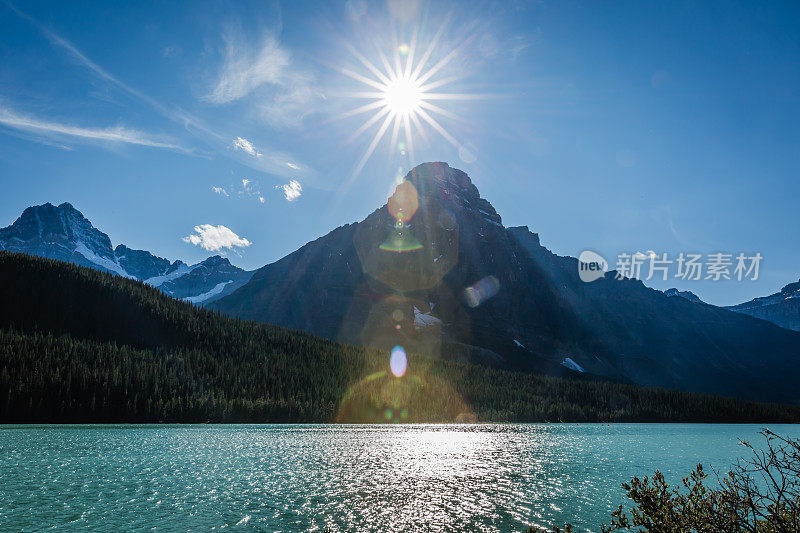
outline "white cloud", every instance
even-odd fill
[[[212,186],[212,190],[216,193],[224,196],[229,197],[229,193],[223,188],[222,187]]]
[[[632,255],[635,259],[645,261],[645,260],[654,259],[658,258],[658,254],[654,250],[649,250],[645,252],[638,251]]]
[[[17,8],[13,4],[7,3],[8,7],[24,20],[28,22],[44,35],[47,40],[54,46],[64,50],[75,62],[89,70],[99,78],[118,88],[123,92],[147,104],[167,119],[185,126],[190,126],[209,135],[219,138],[219,135],[203,125],[200,120],[183,111],[170,108],[164,105],[159,101],[154,99],[121,81],[85,55],[69,41],[60,36]]]
[[[245,96],[263,84],[279,84],[285,76],[285,72],[291,61],[291,55],[283,49],[274,37],[267,37],[262,43],[260,50],[254,52],[237,42],[231,31],[223,36],[225,43],[225,60],[216,85],[206,97],[210,101],[217,104],[229,103]]]
[[[224,58],[217,81],[204,99],[215,104],[227,104],[252,95],[255,99],[253,103],[264,121],[278,127],[300,127],[304,117],[315,112],[317,105],[322,99],[315,85],[315,78],[313,74],[292,64],[291,53],[279,43],[275,36],[268,36],[262,39],[259,46],[255,48],[247,41],[240,37],[241,30],[227,32],[223,37],[225,45]]]
[[[97,77],[136,99],[148,105],[167,119],[179,125],[193,137],[213,147],[215,152],[228,144],[229,135],[217,131],[198,117],[178,108],[166,105],[123,82],[91,59],[70,42],[51,30],[10,3],[5,3],[11,10],[38,30],[54,47],[64,51],[71,60],[88,70]],[[258,155],[247,159],[243,163],[257,170],[288,177],[299,172],[307,176],[314,171],[301,163],[295,168],[287,168],[285,163],[292,155],[262,147]],[[181,149],[183,153],[205,156],[201,150]],[[220,150],[226,155],[231,155],[229,150]],[[293,73],[287,73],[287,79],[291,79]],[[234,54],[235,48],[230,45],[229,49]],[[310,103],[306,108],[306,114],[311,107]],[[70,149],[70,147],[60,146],[61,148]]]
[[[187,152],[184,148],[152,137],[142,132],[120,126],[101,128],[91,128],[48,121],[19,114],[7,108],[0,108],[0,124],[19,130],[34,131],[51,136],[69,136],[89,140],[131,144]]]
[[[294,201],[302,195],[302,185],[296,180],[289,180],[291,181],[287,184],[276,186],[276,189],[282,189],[284,193],[286,200],[290,202]]]
[[[182,238],[183,241],[197,246],[198,245],[204,249],[211,252],[220,252],[224,250],[232,250],[235,248],[244,248],[250,246],[251,242],[244,237],[240,237],[228,228],[222,225],[215,226],[210,224],[203,224],[194,227],[194,233]]]
[[[245,152],[254,157],[261,158],[262,154],[257,150],[251,142],[246,139],[241,137],[237,137],[232,144],[235,150],[241,150]]]
[[[168,106],[125,83],[96,63],[70,42],[51,30],[10,3],[6,3],[8,7],[22,19],[28,22],[38,30],[53,46],[62,50],[76,63],[87,69],[100,79],[116,87],[121,91],[148,105],[161,115],[184,128],[192,136],[214,147],[225,146],[229,136],[219,132],[214,129],[199,118],[179,108]],[[285,162],[290,155],[280,152],[262,148],[263,158],[261,153],[244,163],[258,170],[276,174],[287,177],[296,173],[291,169],[287,169]],[[312,170],[302,164],[299,170],[307,174]],[[196,150],[180,150],[186,153],[204,155]]]

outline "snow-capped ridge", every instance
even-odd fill
[[[234,290],[249,280],[253,274],[232,265],[228,259],[220,256],[212,256],[190,267],[181,261],[171,262],[146,250],[133,249],[121,244],[114,248],[108,235],[93,226],[91,222],[68,201],[56,206],[50,202],[26,208],[13,224],[0,230],[0,250],[40,256],[73,263],[83,266],[142,281],[166,293],[179,298],[195,298],[194,303],[202,303]],[[192,275],[197,268],[203,271],[201,275]]]

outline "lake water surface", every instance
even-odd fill
[[[615,506],[626,502],[620,484],[635,475],[649,474],[658,467],[674,482],[698,463],[724,468],[744,452],[737,439],[757,440],[758,425],[580,424],[501,424],[487,425],[334,426],[330,425],[0,426],[0,531],[77,530],[248,531],[416,531],[524,531],[527,526],[572,523],[596,532]],[[800,426],[770,426],[770,430],[800,438]]]

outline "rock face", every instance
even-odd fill
[[[107,234],[94,227],[84,215],[67,202],[57,206],[48,203],[27,208],[11,226],[0,229],[0,249],[61,260],[127,277],[145,281],[171,295],[197,303],[204,304],[228,294],[248,281],[252,273],[233,266],[227,259],[216,256],[190,267],[179,261],[172,262],[143,250],[134,250],[124,245],[119,245],[114,249]]]
[[[84,266],[92,267],[130,277],[118,263],[109,238],[106,234],[93,227],[85,217],[68,202],[57,206],[47,203],[40,206],[28,207],[11,226],[0,229],[0,249],[37,255],[71,262]]]
[[[692,302],[699,303],[705,303],[697,295],[690,291],[680,291],[676,288],[671,288],[664,291],[664,294],[669,297],[680,297]]]
[[[149,252],[142,250],[134,250],[122,245],[118,245],[115,250],[115,256],[118,264],[130,275],[138,279],[143,280],[157,276],[168,274],[179,268],[183,264],[180,260],[171,263],[166,259],[160,258],[155,256]]]
[[[616,280],[613,272],[589,284],[579,280],[577,258],[554,256],[527,227],[504,228],[500,215],[479,193],[466,174],[443,163],[426,163],[412,170],[388,202],[361,222],[340,227],[276,262],[259,269],[248,283],[210,307],[245,318],[299,329],[333,339],[387,349],[399,344],[408,350],[507,368],[586,376],[592,375],[635,383],[777,401],[800,402],[800,334],[723,309],[668,296],[635,280]]]
[[[786,285],[780,292],[764,297],[757,298],[750,301],[726,308],[736,312],[745,314],[771,322],[784,328],[800,332],[800,281]]]
[[[185,273],[173,279],[168,280],[158,285],[160,289],[170,295],[196,303],[210,303],[232,292],[246,283],[252,276],[253,272],[245,271],[232,265],[228,259],[217,255],[211,257],[196,265],[187,268]]]

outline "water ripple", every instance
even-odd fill
[[[266,531],[415,531],[523,531],[529,525],[575,524],[596,532],[612,508],[624,501],[619,483],[659,467],[674,482],[699,461],[724,467],[742,452],[736,439],[754,437],[758,426],[690,425],[531,424],[527,425],[290,426],[10,426],[0,429],[0,530],[26,531],[87,529],[106,531],[155,529],[169,531],[203,530]],[[799,437],[797,425],[772,428]]]

